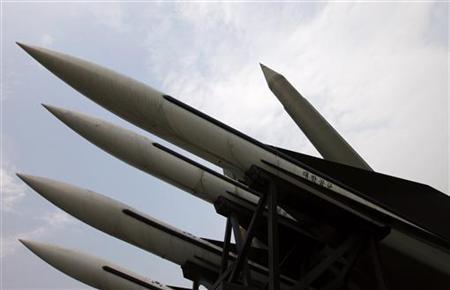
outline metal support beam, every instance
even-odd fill
[[[241,251],[244,240],[243,236],[242,238],[242,233],[240,227],[238,218],[233,214],[232,213],[229,217],[231,223],[236,244],[238,252],[240,252]]]
[[[254,235],[254,229],[259,221],[262,215],[266,202],[268,194],[264,193],[261,197],[259,201],[255,212],[253,215],[244,240],[242,247],[239,252],[238,257],[235,263],[229,279],[229,282],[235,281],[239,272],[241,270],[245,260],[246,260],[247,253],[251,245]]]
[[[195,279],[193,282],[192,290],[198,290],[199,288],[199,284]]]
[[[234,214],[230,214],[230,219],[236,243],[237,249],[238,254],[242,251],[245,237],[242,229],[239,223],[239,219]],[[248,260],[246,256],[243,262],[241,277],[242,277],[245,285],[249,285],[248,284],[251,279],[250,274],[248,267]]]
[[[331,281],[327,286],[322,289],[325,290],[330,290],[341,289],[341,288],[346,282],[349,273],[357,259],[363,248],[363,243],[361,240],[361,242],[355,245],[355,247],[346,259],[346,262],[344,266],[337,275],[336,278]]]
[[[381,262],[379,249],[378,244],[375,238],[371,237],[369,241],[370,250],[372,258],[374,269],[378,287],[379,290],[388,290],[388,287],[386,282],[384,278]]]
[[[279,262],[279,248],[278,221],[277,204],[278,206],[277,190],[274,183],[270,182],[269,186],[268,201],[268,250],[269,254],[268,258],[269,280],[269,290],[280,290],[280,282],[279,275],[280,277]]]
[[[214,290],[218,288],[220,285],[224,283],[226,279],[229,275],[231,273],[232,267],[228,267],[225,272],[222,273],[214,284],[208,289],[213,290]]]
[[[228,266],[229,252],[231,235],[232,225],[230,217],[227,218],[225,233],[224,238],[224,244],[223,248],[222,257],[221,269],[220,273],[224,273]]]
[[[294,285],[293,290],[301,290],[308,289],[312,283],[318,279],[329,267],[351,249],[361,240],[353,236],[351,236],[327,257],[321,262],[312,269],[299,281]]]

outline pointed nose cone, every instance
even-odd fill
[[[71,128],[75,130],[74,128],[78,128],[81,124],[79,123],[86,123],[87,121],[88,116],[83,115],[79,113],[62,108],[45,104],[42,104],[42,106],[58,119],[65,124]]]
[[[45,58],[44,58],[46,50],[48,52],[50,52],[51,51],[44,48],[41,48],[36,46],[28,45],[20,42],[16,42],[16,44],[31,56],[39,62],[45,62]]]
[[[172,290],[161,284],[139,275],[103,259],[78,251],[53,245],[18,239],[22,244],[43,260],[58,270],[79,281],[97,289],[131,289],[142,290],[151,289]]]
[[[27,248],[35,254],[40,257],[44,260],[47,260],[48,257],[51,256],[51,253],[55,252],[55,249],[51,246],[50,245],[34,241],[28,240],[19,239],[20,242]]]
[[[21,179],[43,197],[61,209],[73,216],[89,224],[94,227],[101,229],[106,232],[111,232],[117,219],[121,209],[126,206],[120,203],[100,194],[62,182],[46,178],[22,174],[17,174]]]
[[[48,105],[42,105],[56,117],[65,124],[88,141],[116,157],[126,162],[131,165],[143,170],[147,164],[143,155],[150,154],[148,148],[153,148],[151,140],[138,134],[97,118],[76,112]]]
[[[105,133],[107,134],[110,133],[107,127],[105,122],[101,120],[84,114],[58,107],[45,104],[42,104],[42,106],[63,123],[89,141],[95,144],[99,143],[102,144],[106,143],[105,146],[113,146],[107,142],[112,140],[113,136],[108,136],[111,138],[103,138]]]
[[[31,46],[25,44],[20,42],[16,42],[16,44],[29,54],[31,55],[31,52],[30,52],[32,48]]]
[[[106,274],[100,269],[104,261],[100,259],[90,256],[80,252],[64,248],[54,245],[42,243],[34,241],[24,240],[18,240],[32,252],[44,261],[58,270],[81,282],[99,289],[108,289],[105,279]]]
[[[76,59],[64,54],[60,53],[44,48],[25,44],[18,42],[16,42],[18,46],[22,48],[28,54],[42,65],[55,74],[59,77],[66,75],[68,75],[71,70],[71,66],[73,66],[77,61]]]
[[[53,245],[34,241],[18,239],[22,244],[32,252],[39,257],[44,261],[49,264],[61,271],[67,273],[67,268],[69,268],[74,264],[78,267],[78,259],[82,259],[83,257],[69,250]],[[87,263],[84,268],[89,265]]]
[[[280,75],[279,73],[273,70],[261,63],[260,62],[260,66],[262,70],[267,83],[270,83],[274,78],[276,76]]]
[[[21,243],[27,248],[32,251],[33,246],[33,242],[31,241],[26,240],[22,239],[18,239],[20,243]]]
[[[119,116],[135,124],[144,128],[155,123],[155,115],[161,114],[159,105],[162,100],[162,93],[142,83],[103,67],[87,61],[47,49],[18,43],[26,52],[56,76],[88,98]]]
[[[16,175],[30,187],[37,192],[42,196],[53,203],[60,197],[58,193],[60,188],[63,185],[53,180],[41,177],[24,174],[17,173]]]
[[[56,117],[59,119],[59,116],[63,114],[65,110],[64,109],[53,106],[47,104],[43,104],[41,105]]]

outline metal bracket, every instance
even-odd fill
[[[362,239],[358,237],[354,236],[350,236],[338,247],[333,251],[325,258],[315,266],[308,272],[294,285],[293,290],[303,290],[310,289],[313,282],[314,282],[337,261],[350,251],[358,252],[361,247]],[[351,267],[351,263],[347,262],[347,267],[343,270],[341,274],[345,276],[348,271]],[[329,289],[335,289],[334,287]],[[357,249],[357,251],[353,250]],[[341,279],[338,280],[341,281]]]

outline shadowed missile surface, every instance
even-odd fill
[[[136,274],[105,260],[77,251],[53,245],[27,240],[18,240],[27,248],[43,260],[55,268],[73,278],[81,282],[98,289],[121,289],[152,290],[171,290],[172,288],[167,287],[157,282]]]
[[[264,65],[260,64],[262,70],[267,83],[271,90],[297,125],[304,133],[322,156],[328,160],[368,170],[372,170],[368,164],[363,159],[307,100],[289,83],[285,77]]]

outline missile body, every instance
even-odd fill
[[[53,73],[68,84],[93,101],[128,121],[198,156],[234,173],[238,176],[244,177],[246,172],[253,166],[257,166],[331,203],[336,204],[348,211],[355,213],[352,209],[298,180],[299,178],[311,182],[310,176],[314,176],[314,183],[325,186],[344,197],[392,216],[392,214],[358,196],[317,173],[313,169],[303,165],[275,150],[204,114],[169,96],[163,94],[144,84],[92,63],[67,55],[46,49],[18,44],[34,58]]]
[[[90,142],[119,159],[139,169],[171,184],[193,195],[210,203],[214,203],[220,195],[247,208],[251,205],[255,206],[260,199],[254,191],[243,184],[239,183],[193,161],[173,151],[168,148],[130,130],[125,129],[105,121],[76,112],[46,105],[44,106],[61,121]],[[293,219],[279,207],[278,211],[281,216]]]
[[[253,166],[257,166],[313,195],[350,213],[370,220],[368,216],[363,216],[342,200],[356,203],[369,208],[414,227],[410,222],[368,200],[363,198],[315,170],[245,135],[167,95],[163,94],[144,84],[92,63],[70,56],[46,49],[28,46],[20,44],[23,49],[58,77],[93,101],[128,121],[221,167],[243,176]],[[332,191],[342,198],[340,201],[317,189],[316,185]]]
[[[327,121],[299,92],[290,84],[284,76],[261,64],[261,67],[268,85],[270,89],[281,103],[291,117],[323,157],[328,160],[368,170],[372,170],[368,164],[363,159],[345,140]]]
[[[97,229],[152,253],[181,266],[193,263],[213,272],[218,273],[221,265],[222,249],[209,242],[173,227],[140,212],[124,204],[95,192],[50,179],[28,175],[18,174],[21,179],[42,196],[66,212]],[[255,280],[263,283],[267,278],[267,269],[255,263],[250,263],[251,273]],[[197,282],[207,287],[215,280],[202,280]],[[284,287],[292,284],[293,280],[283,277]],[[235,260],[235,255],[230,254],[231,258]]]
[[[353,215],[376,224],[370,215],[361,212],[358,208],[369,209],[392,220],[391,226],[404,225],[426,236],[441,239],[426,229],[413,223],[392,211],[361,196],[343,184],[304,164],[245,135],[167,95],[161,93],[141,83],[102,67],[67,55],[36,47],[21,45],[29,54],[58,77],[93,101],[128,121],[196,155],[240,176],[245,176],[252,166],[256,166],[297,187],[299,192],[306,192],[327,204],[331,204]],[[403,247],[401,239],[396,239],[389,245],[399,250]],[[289,205],[293,211],[298,204],[289,203],[281,205],[290,213]],[[435,248],[432,244],[417,240],[425,247]],[[413,251],[408,254],[427,263]]]
[[[41,243],[33,241],[28,241],[20,240],[26,247],[46,262],[55,268],[73,278],[81,282],[98,289],[116,289],[155,290],[171,290],[173,289],[160,283],[131,272],[110,262],[84,253],[48,244]]]

